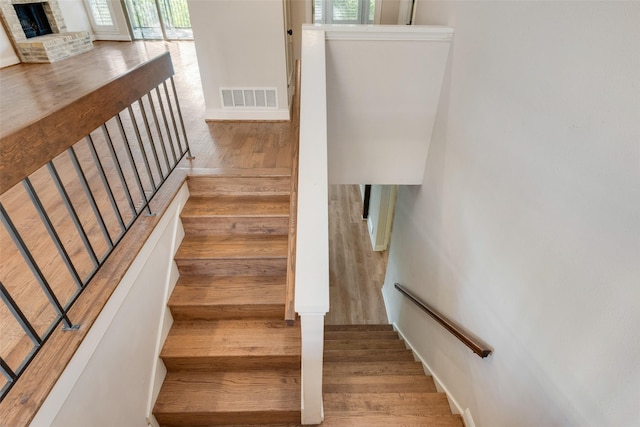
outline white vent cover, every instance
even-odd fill
[[[272,108],[277,109],[277,88],[221,88],[220,91],[222,106],[226,108]]]

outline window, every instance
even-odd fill
[[[107,0],[88,0],[87,2],[89,6],[93,20],[97,26],[113,26],[112,14],[108,4]]]
[[[374,21],[376,0],[314,0],[313,4],[314,8],[314,23],[337,24],[373,24]]]

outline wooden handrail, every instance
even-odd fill
[[[395,283],[395,288],[418,306],[447,330],[456,337],[480,357],[484,358],[490,355],[492,351],[488,345],[481,340],[459,326],[431,307],[427,304],[423,302],[417,297],[401,285],[399,283]]]
[[[295,273],[297,212],[298,202],[298,164],[299,152],[300,120],[299,116],[300,108],[300,90],[301,70],[300,61],[297,60],[295,66],[295,95],[292,116],[292,137],[293,141],[292,154],[291,191],[290,202],[290,212],[289,233],[287,269],[285,311],[285,322],[290,325],[294,324],[296,317],[294,304],[295,296]]]
[[[2,194],[84,137],[88,134],[170,77],[174,74],[170,53],[165,53],[136,67],[124,74],[110,81],[93,91],[26,126],[0,138],[0,194]]]

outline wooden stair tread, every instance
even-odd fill
[[[398,334],[394,331],[386,330],[382,331],[330,331],[325,330],[324,341],[349,339],[352,340],[359,340],[376,339],[374,340],[389,339],[396,340],[400,339]]]
[[[325,331],[394,331],[393,326],[389,324],[365,324],[343,325],[330,325],[328,324],[324,326]]]
[[[237,195],[227,195],[225,196],[199,197],[190,197],[184,207],[181,213],[181,218],[192,217],[260,217],[289,217],[289,195],[251,195],[247,196]]]
[[[169,300],[169,307],[188,306],[219,305],[229,305],[244,304],[248,305],[279,304],[284,304],[285,278],[281,276],[219,276],[181,276]]]
[[[153,414],[162,426],[195,426],[228,425],[259,422],[261,424],[284,423],[295,423],[300,421],[300,370],[266,370],[219,372],[168,372],[155,405]]]
[[[325,350],[365,350],[388,349],[406,349],[404,341],[397,339],[393,340],[387,339],[382,340],[368,339],[346,339],[344,340],[325,340],[324,347]]]
[[[352,412],[364,411],[369,412],[377,412],[386,414],[409,415],[451,415],[451,410],[446,395],[442,393],[407,392],[409,393],[323,393],[324,407],[326,411],[330,411],[334,413],[343,412],[347,413]]]
[[[290,194],[290,175],[261,175],[245,176],[223,175],[202,175],[200,176],[189,176],[187,181],[191,197],[195,197],[219,195],[233,195],[242,194],[246,195],[253,194],[257,195],[270,194],[277,194],[286,195]]]
[[[175,256],[176,261],[191,259],[252,259],[256,258],[269,259],[281,258],[286,259],[288,246],[288,236],[274,235],[231,235],[229,236],[185,236]]]
[[[413,361],[414,357],[411,350],[395,349],[376,349],[375,351],[369,350],[324,350],[324,360],[328,362],[343,361],[361,362],[374,361]]]
[[[433,393],[437,392],[435,385],[431,377],[423,375],[395,375],[341,376],[323,376],[323,392],[328,393],[353,393],[365,391],[379,393],[391,393],[418,392]]]
[[[464,427],[461,417],[457,415],[392,415],[364,412],[356,412],[340,414],[334,414],[327,411],[322,426],[335,427],[380,427],[403,426],[438,427]]]
[[[222,320],[218,321],[182,321],[174,322],[161,353],[161,358],[182,357],[188,358],[211,357],[275,356],[280,355],[299,357],[301,350],[299,328],[286,326],[284,321],[272,320]]]
[[[177,372],[168,372],[155,405],[154,413],[163,412],[221,412],[290,410],[294,411],[300,409],[300,370],[255,370],[248,372],[191,372],[187,371]]]
[[[424,375],[424,371],[421,363],[414,361],[396,361],[396,363],[389,363],[385,361],[354,362],[340,361],[338,362],[325,362],[323,366],[323,372],[324,378],[336,377],[355,376],[390,375]]]

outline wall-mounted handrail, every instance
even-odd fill
[[[0,355],[0,374],[7,378],[0,390],[1,403],[60,323],[66,331],[78,329],[78,320],[69,315],[69,311],[124,236],[144,213],[152,216],[151,201],[180,162],[190,151],[173,78],[174,71],[168,52],[140,65],[35,122],[0,137],[0,221],[6,230],[2,240],[5,269],[0,288],[0,304],[4,304],[18,326]],[[15,349],[24,348],[23,337],[31,341],[31,349],[26,355]],[[10,319],[2,317],[2,325],[8,324]]]
[[[479,356],[483,358],[487,357],[492,353],[492,349],[484,342],[459,326],[430,306],[422,301],[404,287],[398,283],[395,283],[395,288],[401,293],[418,306],[425,312]]]

